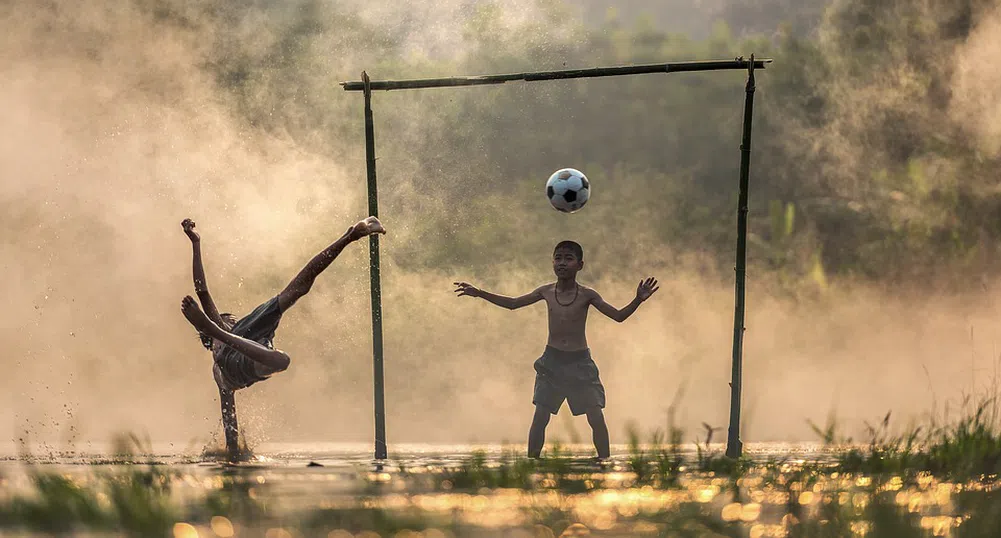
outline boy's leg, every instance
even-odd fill
[[[386,233],[381,223],[376,217],[369,217],[352,226],[338,239],[318,254],[307,263],[278,296],[280,312],[284,312],[302,297],[308,293],[317,277],[323,272],[349,243],[375,233]]]
[[[603,413],[601,407],[591,407],[586,412],[587,420],[592,429],[593,437],[593,442],[598,454],[598,458],[607,459],[610,455],[610,445],[608,429],[604,419]]]
[[[551,414],[547,409],[537,405],[529,433],[528,446],[528,458],[539,458],[545,442],[545,430],[550,420]]]
[[[240,452],[239,445],[239,433],[235,405],[235,392],[219,388],[220,396],[223,426],[228,456],[231,462],[238,461]]]
[[[270,349],[256,342],[233,334],[221,328],[209,319],[199,307],[196,301],[190,296],[186,296],[182,301],[181,311],[188,321],[198,330],[228,345],[254,361],[266,367],[271,371],[278,372],[286,370],[290,362],[289,356],[281,351]]]

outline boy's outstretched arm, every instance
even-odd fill
[[[616,308],[604,301],[597,292],[593,292],[592,303],[598,311],[613,320],[620,323],[624,321],[634,313],[640,304],[646,300],[655,292],[659,289],[658,283],[656,279],[650,277],[640,282],[637,288],[636,297],[627,305],[621,309]]]
[[[185,233],[189,238],[192,244],[193,254],[193,277],[196,294],[202,306],[205,313],[214,323],[224,326],[224,323],[214,302],[209,292],[206,281],[202,260],[200,245],[200,235],[195,229],[195,222],[189,218],[183,220],[181,224]]]
[[[509,297],[495,294],[481,290],[465,282],[455,282],[457,297],[466,296],[481,298],[498,306],[512,310],[524,307],[535,303],[543,299],[542,292],[542,286],[527,294],[517,297]]]

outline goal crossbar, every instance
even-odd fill
[[[693,61],[593,68],[487,75],[398,80],[369,81],[371,90],[398,90],[500,84],[512,81],[540,81],[647,74],[723,70],[747,70],[749,62],[740,57],[732,60]],[[349,81],[339,83],[345,91],[365,91],[365,81]],[[763,69],[772,59],[753,59],[754,69]]]

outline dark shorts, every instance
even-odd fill
[[[599,371],[587,349],[573,352],[563,351],[547,346],[545,352],[534,364],[537,373],[534,392],[533,403],[555,415],[566,399],[572,415],[578,416],[595,407],[605,408],[605,391],[599,377]]]
[[[275,296],[255,309],[249,314],[238,321],[231,329],[231,333],[259,343],[273,350],[273,339],[280,322],[282,314],[279,306],[278,297]],[[248,387],[257,382],[268,378],[258,375],[254,361],[232,348],[224,345],[215,357],[215,361],[229,390],[236,390]]]

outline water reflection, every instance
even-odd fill
[[[304,454],[299,458],[266,456],[272,464],[220,465],[210,462],[155,462],[157,480],[165,481],[178,520],[171,522],[170,533],[175,538],[258,536],[265,538],[324,536],[330,538],[389,537],[430,538],[476,536],[478,532],[505,530],[505,536],[666,535],[673,529],[729,529],[740,535],[763,537],[801,535],[806,528],[827,527],[841,529],[831,535],[875,536],[882,518],[891,517],[933,536],[949,536],[978,514],[978,499],[988,499],[997,488],[996,476],[968,483],[944,482],[925,472],[909,475],[871,476],[838,472],[810,460],[763,461],[732,477],[695,469],[692,465],[680,466],[671,478],[642,476],[659,462],[639,462],[623,453],[601,466],[582,458],[551,462],[535,467],[495,451],[479,457],[415,453],[376,465],[366,457],[338,459],[332,455]],[[108,475],[133,469],[123,465],[90,465],[83,461],[63,461],[56,464],[26,466],[13,462],[0,463],[0,506],[5,506],[21,493],[32,492],[34,471],[57,474],[75,487],[93,492],[100,505],[110,511],[116,502],[101,488]],[[323,467],[307,465],[321,459]]]

